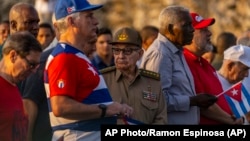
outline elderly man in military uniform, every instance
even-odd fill
[[[167,124],[167,114],[165,98],[163,94],[160,82],[160,78],[159,74],[154,72],[142,69],[137,69],[136,63],[143,55],[142,45],[142,41],[141,37],[137,31],[131,28],[126,27],[122,28],[116,32],[111,44],[113,45],[112,49],[114,57],[115,62],[115,66],[100,70],[105,80],[109,90],[114,101],[122,103],[126,103],[134,109],[132,116],[128,117],[122,117],[118,119],[118,124]]]

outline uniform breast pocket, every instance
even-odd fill
[[[142,99],[141,102],[142,106],[146,108],[148,110],[154,110],[158,108],[158,104],[157,101],[151,101],[146,99]]]

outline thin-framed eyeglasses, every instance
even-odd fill
[[[33,69],[38,67],[40,64],[41,63],[34,63],[30,61],[25,57],[23,59],[25,60],[29,67],[29,69]]]
[[[133,51],[136,51],[140,49],[138,48],[126,48],[122,49],[113,47],[112,49],[113,53],[113,54],[118,55],[120,54],[121,51],[124,55],[131,55]]]

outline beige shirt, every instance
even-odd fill
[[[122,76],[121,72],[114,67],[108,68],[103,71],[102,74],[105,80],[113,100],[121,103],[125,103],[134,108],[133,114],[131,118],[137,120],[146,124],[167,124],[167,111],[166,106],[165,97],[162,92],[160,81],[156,79],[160,78],[158,73],[153,72],[144,70],[136,70],[136,75],[135,79],[131,82],[129,82]],[[125,124],[124,119],[119,119],[117,124]]]

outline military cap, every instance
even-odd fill
[[[124,28],[119,29],[115,34],[113,38],[113,42],[112,40],[111,44],[124,43],[132,44],[137,46],[141,48],[142,46],[142,39],[139,33],[139,32],[134,29],[128,27],[124,27]]]

